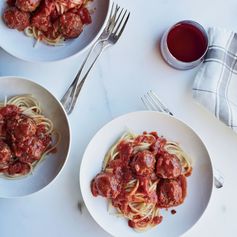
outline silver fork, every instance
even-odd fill
[[[162,103],[160,99],[153,91],[148,91],[141,99],[145,107],[149,110],[153,110],[163,112],[173,116],[173,115],[167,107]],[[214,179],[215,187],[218,188],[218,189],[223,187],[224,183],[224,179],[220,172],[216,169],[215,168],[213,169],[214,175]]]
[[[123,32],[130,16],[130,12],[129,12],[123,8],[121,9],[118,5],[113,3],[111,8],[110,15],[108,22],[104,30],[98,40],[94,44],[88,54],[83,63],[74,80],[66,92],[61,100],[61,102],[65,109],[69,115],[73,110],[80,92],[82,88],[84,83],[86,80],[89,73],[99,57],[106,48],[113,45],[117,43]],[[83,76],[82,72],[85,67],[88,60],[92,54],[96,47],[99,47],[99,51],[93,56],[95,57],[88,69]]]

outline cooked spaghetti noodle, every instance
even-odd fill
[[[56,36],[52,38],[48,37],[41,31],[35,27],[33,26],[27,26],[29,27],[25,28],[24,32],[26,36],[34,38],[36,40],[34,46],[36,46],[39,41],[41,41],[48,45],[55,46],[64,46],[65,44],[65,39],[62,35]]]
[[[80,35],[83,30],[85,25],[90,24],[92,21],[90,12],[87,8],[88,0],[56,0],[52,1],[44,0],[36,0],[29,2],[29,0],[19,0],[15,1],[7,1],[8,7],[4,10],[3,15],[3,19],[5,23],[8,27],[12,29],[16,29],[20,31],[24,31],[25,35],[33,38],[36,40],[34,46],[40,41],[41,41],[48,45],[57,46],[63,46],[65,40],[70,39],[76,38]]]
[[[159,224],[162,220],[160,213],[160,209],[180,205],[184,201],[186,194],[186,177],[191,174],[192,168],[189,157],[176,142],[168,141],[164,138],[158,136],[156,132],[147,133],[145,132],[141,135],[137,135],[129,132],[124,134],[111,148],[106,155],[102,167],[102,172],[97,175],[93,180],[91,186],[92,192],[94,196],[100,195],[109,199],[109,210],[114,206],[116,210],[116,215],[122,216],[128,219],[128,225],[138,231],[143,231]]]
[[[0,173],[4,177],[15,179],[29,175],[45,158],[46,155],[55,149],[59,141],[59,134],[54,129],[53,122],[42,114],[42,110],[38,101],[30,95],[22,95],[13,97],[8,100],[6,98],[4,102],[0,104]]]

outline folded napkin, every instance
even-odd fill
[[[210,28],[208,32],[209,38],[209,48],[202,65],[195,78],[193,86],[193,96],[198,102],[204,106],[220,120],[237,132],[237,34],[228,30],[217,28]]]

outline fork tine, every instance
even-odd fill
[[[116,34],[118,31],[118,30],[120,27],[127,12],[127,10],[126,10],[123,15],[121,21],[119,18],[120,18],[122,11],[121,12],[119,16],[119,17],[116,21],[117,24],[118,20],[120,20],[120,23],[119,21],[118,25],[113,33],[116,35]]]
[[[110,12],[109,20],[108,20],[106,28],[108,30],[110,26],[112,18],[112,16],[114,9],[114,3],[113,1],[112,6]]]
[[[110,20],[112,17],[112,15],[114,6],[114,2],[113,1],[112,5],[109,18]]]
[[[170,114],[171,115],[173,115],[168,109],[161,101],[157,94],[156,94],[151,90],[146,94],[149,94],[150,97],[153,102],[161,107],[163,111],[164,111]]]
[[[119,11],[118,17],[117,14],[115,15],[113,21],[114,19],[113,24],[109,30],[111,33],[114,31],[114,27],[115,28],[122,13],[124,9],[122,8],[119,12],[120,7],[118,7],[117,12],[118,13]]]
[[[106,29],[107,27],[107,31],[113,32],[112,31],[114,28],[117,14],[120,8],[121,7],[117,5],[119,4],[116,4],[115,9],[114,11],[114,3],[113,3],[110,14],[109,20]]]
[[[144,105],[148,110],[152,110],[151,106],[150,105],[147,101],[146,98],[141,97],[141,99]]]
[[[150,106],[152,109],[153,110],[164,112],[163,108],[160,106],[160,104],[155,103],[155,102],[150,95],[148,91],[146,95],[144,95],[144,97],[146,100],[150,105]]]
[[[163,111],[164,110],[164,106],[163,105],[160,101],[157,95],[152,92],[154,91],[150,90],[151,91],[147,92],[147,94],[149,97],[153,102],[153,103],[158,104],[161,108],[162,106]]]
[[[127,18],[126,18],[124,23],[118,35],[117,34],[117,38],[121,38],[120,37],[122,34],[125,28],[127,23],[130,16],[130,12],[129,11]]]
[[[116,26],[121,15],[124,10],[124,8],[122,8],[115,22],[115,24]]]
[[[124,13],[122,18],[118,26],[115,31],[115,33],[114,33],[118,40],[118,37],[119,39],[124,30],[130,16],[130,12],[128,12],[128,14],[118,34],[118,31],[127,13],[127,9],[125,12],[126,13]]]

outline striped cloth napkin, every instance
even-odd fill
[[[208,32],[209,38],[209,48],[202,65],[195,78],[193,86],[193,96],[198,102],[204,106],[220,120],[237,132],[237,34],[229,30],[217,28],[210,28]]]

